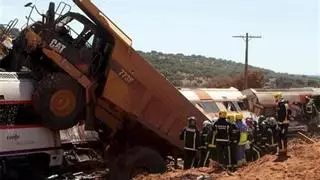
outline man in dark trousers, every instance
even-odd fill
[[[287,102],[285,101],[284,100],[281,93],[279,93],[275,95],[275,99],[277,104],[277,110],[278,134],[278,156],[286,156],[287,154],[287,136],[289,124],[289,107]]]
[[[260,144],[260,146],[259,146],[262,151],[262,155],[268,154],[269,152],[269,148],[268,150],[269,146],[266,144],[268,144],[268,140],[267,125],[267,120],[264,116],[263,119],[259,119],[258,124],[259,124],[259,128],[261,133]]]
[[[267,123],[267,144],[266,144],[270,152],[271,153],[273,154],[277,152],[277,148],[278,144],[276,140],[277,140],[277,135],[276,131],[277,127],[277,122],[275,118],[273,117],[269,117],[269,119],[268,117],[266,121]]]
[[[306,101],[306,105],[305,103],[306,109],[306,115],[309,121],[310,120],[311,120],[313,116],[314,112],[313,114],[314,110],[313,111],[314,104],[314,100],[308,96],[305,97]]]
[[[230,126],[230,146],[231,156],[228,158],[230,158],[231,166],[231,171],[235,171],[237,166],[237,158],[238,146],[240,138],[240,133],[239,129],[236,124],[235,119],[236,118],[233,118],[229,120]]]
[[[246,164],[246,159],[245,152],[246,146],[248,139],[248,127],[243,121],[243,115],[240,113],[236,115],[236,123],[237,127],[239,130],[239,142],[237,148],[237,163],[238,167],[239,167]]]
[[[210,130],[207,137],[206,141],[207,147],[207,151],[206,156],[204,161],[205,165],[205,166],[209,166],[210,160],[210,159],[216,161],[217,161],[216,145],[215,141],[215,137],[216,133],[213,129],[213,124],[210,125]]]
[[[256,135],[255,137],[256,132],[257,122],[251,118],[246,118],[246,123],[248,127],[248,143],[246,146],[246,160],[247,162],[252,161],[254,161],[260,158],[261,156],[261,152],[260,148],[258,148],[257,144]]]
[[[196,118],[192,116],[188,118],[188,126],[183,129],[180,135],[180,140],[184,140],[184,169],[189,169],[193,167],[195,163],[195,161],[194,163],[196,157],[199,145],[199,132],[196,126]]]
[[[206,162],[207,148],[207,137],[209,133],[210,132],[212,127],[211,126],[211,122],[208,120],[207,120],[203,122],[203,127],[200,137],[200,143],[199,148],[200,154],[200,158],[199,162],[198,167],[202,167],[206,166],[205,160]]]
[[[231,159],[230,140],[230,136],[232,128],[231,129],[231,124],[226,120],[227,114],[227,112],[225,111],[220,111],[219,114],[219,119],[215,122],[213,126],[213,130],[215,133],[215,138],[217,155],[218,161],[221,166],[225,168],[230,168],[231,166]]]

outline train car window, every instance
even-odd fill
[[[203,108],[206,113],[215,113],[219,112],[219,109],[215,102],[211,101],[208,101],[204,102],[199,102],[198,105]]]
[[[238,102],[238,104],[240,108],[242,111],[247,110],[248,110],[248,109],[245,102]]]
[[[225,106],[228,112],[229,111],[237,111],[236,107],[234,105],[231,101],[225,101],[227,102],[223,102],[223,103]]]
[[[225,105],[221,102],[216,102],[216,104],[219,109],[219,112],[221,110],[225,110],[226,111],[227,110]]]
[[[236,110],[237,111],[241,111],[241,109],[239,105],[238,106],[238,102],[231,102],[234,107]]]

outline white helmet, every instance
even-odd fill
[[[205,120],[204,122],[203,120],[203,127],[205,127],[212,124],[211,123],[209,120]]]

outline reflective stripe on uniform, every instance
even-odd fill
[[[258,160],[261,156],[260,157],[260,152],[256,146],[252,146],[253,151],[255,151],[257,155]]]
[[[215,148],[217,146],[213,144],[208,144],[208,147],[213,148]]]
[[[284,124],[287,120],[288,122],[288,110],[289,108],[287,103],[285,103],[286,114]]]
[[[281,125],[282,124],[289,124],[289,122],[290,121],[286,120],[282,122],[279,122],[277,123]]]
[[[208,145],[214,145],[214,143],[216,132],[213,132],[212,138],[210,144]]]
[[[231,166],[231,150],[229,145],[228,148],[228,165]]]
[[[184,147],[185,151],[186,150],[198,151],[194,148],[192,148]]]
[[[229,125],[227,125],[227,133],[228,131],[227,135],[227,139],[230,140],[229,127]]]
[[[279,152],[287,152],[287,150],[285,149],[280,149]]]
[[[227,139],[216,139],[217,142],[229,142],[229,140]]]
[[[192,132],[196,132],[196,130],[192,128],[186,128],[186,131]]]
[[[209,151],[207,151],[206,155],[203,166],[205,166],[207,161],[208,161],[210,153],[210,149]]]
[[[279,150],[284,150],[285,149],[284,145],[284,141],[282,139],[281,142],[282,148]]]

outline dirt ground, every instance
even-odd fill
[[[185,171],[181,170],[174,170],[165,174],[157,175],[140,176],[135,178],[137,180],[152,180],[156,179],[159,180],[176,179],[189,180],[193,179],[204,180],[214,179],[221,180],[281,180],[315,180],[320,179],[320,142],[318,141],[313,144],[308,144],[300,139],[296,139],[289,142],[288,154],[289,158],[280,159],[275,155],[267,155],[256,161],[248,164],[248,165],[238,169],[235,173],[229,174],[224,171],[218,169],[217,166],[211,164],[211,168],[205,168],[193,169]]]

